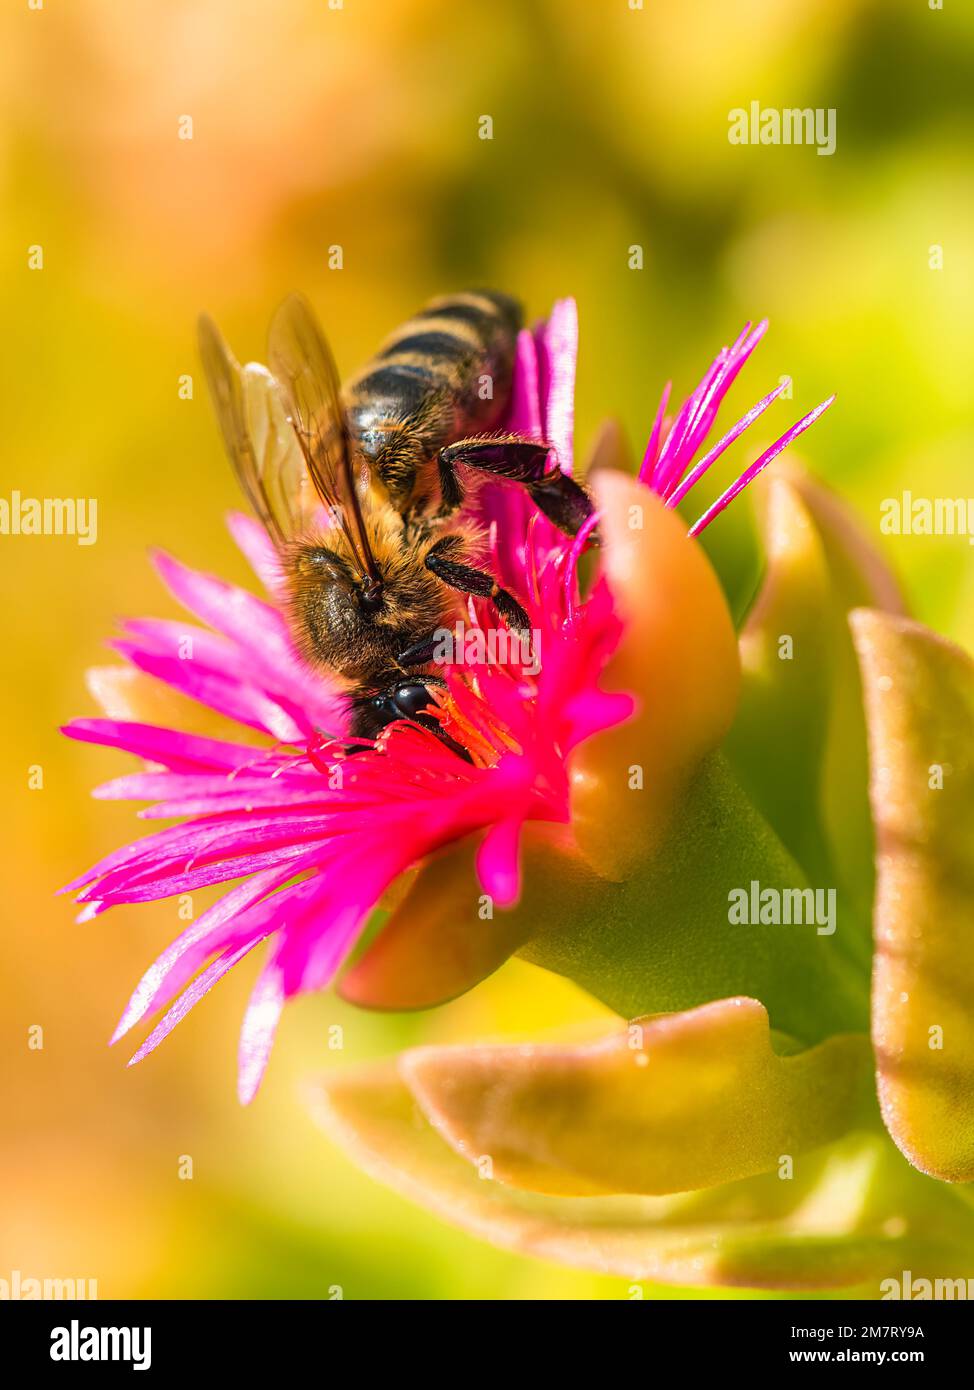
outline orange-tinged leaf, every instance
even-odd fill
[[[891,613],[905,615],[906,611],[902,590],[894,574],[843,500],[820,481],[795,462],[782,460],[776,467],[776,472],[798,493],[814,520],[823,541],[835,581],[846,607],[867,606]]]
[[[873,988],[873,1036],[879,1075],[879,1096],[887,1125],[903,1153],[922,1171],[952,1182],[974,1181],[974,662],[962,650],[908,619],[861,609],[851,619],[862,671],[870,741],[872,803],[877,835],[877,886]]]
[[[628,439],[619,421],[613,418],[607,418],[601,422],[594,439],[582,475],[588,478],[602,469],[612,469],[631,476],[635,470],[635,462]]]
[[[778,1056],[772,1049],[767,1012],[755,999],[733,998],[619,1027],[597,1042],[575,1045],[428,1047],[411,1050],[402,1057],[403,1075],[434,1127],[463,1156],[489,1155],[495,1179],[538,1192],[581,1194],[627,1192],[661,1195],[711,1186],[775,1169],[783,1154],[798,1155],[839,1137],[867,1115],[871,1091],[871,1056],[867,1037],[846,1034],[794,1055]]]
[[[891,1160],[906,1170],[914,1187],[926,1181],[906,1167],[882,1134],[856,1135],[798,1160],[792,1180],[769,1174],[674,1197],[607,1196],[591,1197],[548,1196],[519,1191],[491,1180],[483,1166],[462,1159],[429,1125],[392,1062],[337,1068],[307,1091],[311,1112],[354,1162],[372,1177],[473,1235],[515,1252],[630,1279],[682,1285],[716,1285],[798,1291],[841,1289],[851,1296],[880,1297],[879,1279],[903,1272],[969,1275],[974,1267],[974,1218],[961,1211],[933,1209],[924,1212],[924,1240],[918,1244],[905,1213],[908,1194],[888,1180]]]
[[[637,480],[613,471],[601,471],[589,479],[601,514],[602,567],[627,630],[603,677],[603,688],[633,694],[639,703],[636,713],[622,725],[595,735],[577,749],[571,761],[573,823],[579,847],[601,875],[622,879],[649,853],[663,831],[680,790],[706,754],[720,742],[732,722],[739,684],[739,664],[733,623],[716,576],[701,548],[686,536],[686,523]]]

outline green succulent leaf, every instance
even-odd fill
[[[824,927],[753,920],[753,885],[781,904],[787,894],[808,887],[804,875],[737,783],[720,754],[709,756],[686,788],[654,849],[629,879],[617,884],[596,880],[570,896],[570,906],[540,915],[519,954],[532,962],[571,978],[624,1017],[685,1010],[715,1000],[743,994],[761,999],[769,1011],[772,1027],[808,1044],[838,1032],[866,1032],[868,1025],[868,974],[848,952],[846,926],[838,916],[833,935]],[[732,921],[732,902],[743,892],[749,901],[747,922]]]
[[[727,752],[743,785],[793,855],[818,882],[831,882],[831,868],[820,815],[819,784],[826,737],[833,659],[829,607],[833,598],[827,560],[813,520],[795,489],[781,477],[771,477],[760,495],[760,517],[766,557],[765,579],[740,635],[742,690],[737,717],[727,741]]]
[[[873,889],[873,836],[867,796],[866,737],[859,674],[846,620],[849,609],[865,602],[899,612],[901,603],[894,579],[839,500],[794,465],[772,470],[758,494],[759,523],[766,557],[765,578],[741,633],[742,689],[738,717],[725,745],[729,758],[751,797],[813,882],[834,885],[842,895],[848,945],[865,964],[871,947],[869,922]]]

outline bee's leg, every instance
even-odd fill
[[[588,494],[575,480],[555,466],[549,469],[547,463],[550,450],[547,445],[515,436],[504,436],[497,438],[460,440],[441,449],[438,459],[441,491],[444,507],[449,511],[457,510],[463,502],[463,489],[456,471],[458,466],[467,466],[490,473],[498,477],[522,483],[537,506],[559,529],[571,536],[575,536],[592,514],[593,504]],[[592,532],[593,543],[597,543],[597,536]]]
[[[405,670],[425,665],[434,660],[436,654],[438,642],[438,630],[419,640],[395,655],[397,664]]]
[[[438,457],[441,487],[445,495],[459,495],[462,499],[462,485],[456,475],[457,466],[467,466],[530,486],[535,484],[544,476],[550,449],[546,444],[514,435],[474,438],[456,441],[442,448]]]
[[[527,612],[514,596],[500,586],[490,574],[449,558],[458,543],[458,537],[450,535],[437,542],[428,552],[425,563],[427,568],[450,587],[464,593],[492,599],[498,612],[508,627],[520,635],[530,635],[530,619]]]

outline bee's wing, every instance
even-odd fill
[[[201,355],[227,454],[248,501],[278,547],[299,532],[307,516],[309,488],[305,462],[284,409],[277,384],[267,369],[252,363],[242,369],[211,319],[204,315],[199,322],[199,339]]]
[[[282,390],[285,406],[319,498],[344,531],[363,578],[377,587],[380,582],[377,567],[368,541],[353,471],[347,425],[340,395],[340,380],[328,343],[306,300],[294,294],[281,305],[272,321],[269,336],[269,363]]]
[[[285,536],[291,538],[303,530],[312,517],[317,503],[317,497],[294,430],[288,418],[279,385],[267,368],[257,363],[249,363],[240,370],[245,423],[254,456],[262,494],[272,515],[276,518]]]

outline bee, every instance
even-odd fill
[[[558,468],[546,442],[497,432],[509,402],[521,312],[516,300],[500,293],[476,291],[435,299],[390,336],[369,363],[342,388],[329,345],[307,301],[295,294],[273,316],[268,339],[268,368],[255,363],[241,367],[208,316],[198,322],[201,355],[227,454],[244,492],[278,552],[289,624],[303,659],[340,677],[348,693],[351,735],[373,740],[389,722],[410,718],[450,742],[431,710],[443,680],[430,670],[437,633],[460,616],[465,595],[490,599],[500,619],[518,635],[528,634],[529,618],[521,602],[483,567],[483,535],[468,507],[479,480],[489,476],[520,484],[559,530],[574,536],[593,511],[586,491]]]

